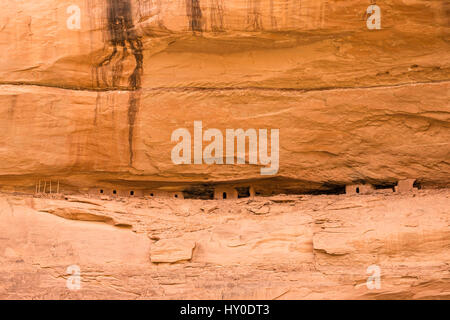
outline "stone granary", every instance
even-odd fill
[[[217,186],[214,191],[214,199],[217,200],[225,200],[243,198],[251,198],[255,196],[255,192],[253,187],[237,187],[225,185],[220,185],[222,186]]]
[[[214,199],[218,200],[222,200],[237,199],[238,197],[238,193],[236,189],[234,187],[230,186],[219,186],[215,188],[214,193]]]
[[[165,198],[184,199],[183,193],[179,191],[172,191],[152,190],[148,190],[129,188],[110,188],[99,187],[95,188],[91,188],[89,191],[89,195],[94,196],[125,197],[150,198]]]
[[[168,199],[184,199],[185,197],[183,191],[171,190],[149,189],[140,189],[117,187],[119,188],[103,187],[90,188],[88,194],[91,196],[98,197],[105,196],[114,198],[115,197],[131,197],[155,199],[161,198]],[[243,198],[253,198],[255,195],[255,189],[251,186],[237,186],[219,185],[214,190],[214,199],[219,200],[225,200]]]
[[[100,196],[121,197],[143,197],[144,195],[144,191],[142,190],[130,188],[124,189],[126,188],[107,188],[99,187],[97,188],[91,188],[89,191],[89,195],[94,196]]]
[[[146,190],[144,193],[144,197],[149,198],[164,198],[169,199],[167,198],[178,199],[184,199],[184,197],[183,192],[179,191],[175,191],[155,190]]]
[[[407,192],[416,191],[419,189],[414,187],[415,179],[407,179],[398,181],[397,187],[396,185],[395,187],[395,192],[401,193],[403,192]]]
[[[352,185],[346,185],[345,191],[346,189],[346,194],[370,194],[374,192],[375,190],[373,186],[369,184],[356,184]]]

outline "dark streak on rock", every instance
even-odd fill
[[[128,49],[135,58],[135,69],[129,77],[128,82],[129,89],[131,90],[129,99],[128,114],[128,119],[129,135],[128,139],[129,145],[129,165],[132,166],[133,160],[133,139],[135,122],[140,102],[141,76],[143,72],[143,46],[141,38],[136,32],[132,13],[132,8],[130,0],[107,0],[107,44],[113,48],[112,53],[103,59],[98,65],[98,67],[103,67],[111,64],[113,60],[119,53],[118,47],[122,50],[120,58],[112,65],[112,86],[115,87],[119,84],[122,76],[124,60],[129,56]],[[102,73],[103,80],[107,86],[106,74]]]
[[[262,0],[248,0],[247,3],[247,25],[248,23],[247,29],[255,31],[259,31],[263,29],[262,22],[261,1]]]
[[[128,121],[129,133],[128,137],[129,151],[129,166],[132,167],[134,154],[133,151],[133,143],[134,129],[136,118],[136,116],[139,110],[140,102],[141,90],[137,90],[139,91],[131,92],[129,98],[128,117]]]
[[[100,97],[101,93],[98,92],[97,94],[95,108],[94,125],[95,126],[97,126],[98,111],[100,103],[101,95]]]
[[[270,0],[270,9],[271,25],[272,29],[276,29],[277,27],[277,19],[274,12],[274,5],[273,0]]]
[[[8,110],[8,120],[11,121],[15,118],[14,117],[15,110],[17,106],[18,95],[13,95],[11,99],[12,99],[11,104]]]
[[[212,0],[211,7],[210,20],[211,18],[211,28],[213,32],[220,32],[224,31],[224,5],[223,0]]]
[[[189,27],[191,31],[196,32],[202,32],[202,22],[203,20],[202,11],[200,7],[200,0],[186,0],[186,13],[189,20]]]

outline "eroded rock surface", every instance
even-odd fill
[[[449,253],[450,111],[450,26],[448,1],[410,0],[385,0],[381,3],[381,30],[369,30],[366,25],[368,1],[290,0],[43,0],[39,1],[3,0],[0,15],[0,193],[0,298],[75,298],[190,299],[450,298]],[[175,165],[171,159],[172,133],[179,128],[193,129],[193,121],[202,121],[204,129],[280,129],[280,168],[274,177],[260,177],[261,165]],[[217,184],[227,189],[243,182],[259,195],[298,194],[224,201],[176,200],[188,191],[198,196],[213,195]],[[413,178],[419,185],[407,184],[405,194],[387,193],[347,196],[339,195],[305,196],[302,192],[343,192],[345,185],[370,185],[390,187]],[[381,289],[371,290],[366,287],[367,267],[381,267]],[[80,267],[82,289],[75,292],[67,288],[71,266]],[[80,21],[70,20],[80,10]]]
[[[95,220],[88,222],[81,216],[81,222],[76,220],[81,206],[86,206],[85,199],[79,198],[81,202],[5,195],[0,196],[0,298],[80,298],[183,299],[187,297],[202,299],[313,299],[317,298],[422,299],[450,299],[450,269],[449,260],[450,230],[450,195],[448,189],[438,190],[422,190],[409,194],[338,195],[320,196],[289,196],[221,201],[183,200],[150,200],[128,199],[109,201],[95,200],[101,205],[88,205],[100,215],[133,226],[128,229]],[[366,271],[371,266],[379,266],[381,273],[381,288],[369,290],[365,282],[371,274]],[[67,282],[72,275],[66,269],[73,265],[78,266],[81,273],[81,289],[77,291],[68,290]],[[252,213],[253,208],[265,205],[271,209],[262,215]],[[72,216],[56,216],[49,211],[63,209]],[[216,210],[204,210],[213,206]]]

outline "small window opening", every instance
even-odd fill
[[[117,191],[115,190],[113,190],[113,194],[117,194]]]
[[[133,196],[134,196],[134,191],[130,191],[130,195]]]
[[[100,192],[100,194],[103,194],[104,192],[105,191],[101,189]]]
[[[225,192],[223,192],[223,199],[227,199],[227,193]]]
[[[175,198],[178,198],[178,194],[175,194]]]
[[[360,193],[360,189],[358,186],[356,189],[356,193],[359,194]]]
[[[150,196],[153,197],[154,195],[154,193],[151,193]]]

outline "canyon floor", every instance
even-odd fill
[[[450,299],[450,189],[417,190],[409,194],[381,193],[366,195],[286,195],[222,201],[159,199],[97,199],[84,196],[68,196],[55,199],[26,195],[0,194],[0,299],[406,299]],[[380,280],[378,288],[368,289],[367,280],[378,267]],[[80,290],[69,290],[74,268],[79,270]]]

